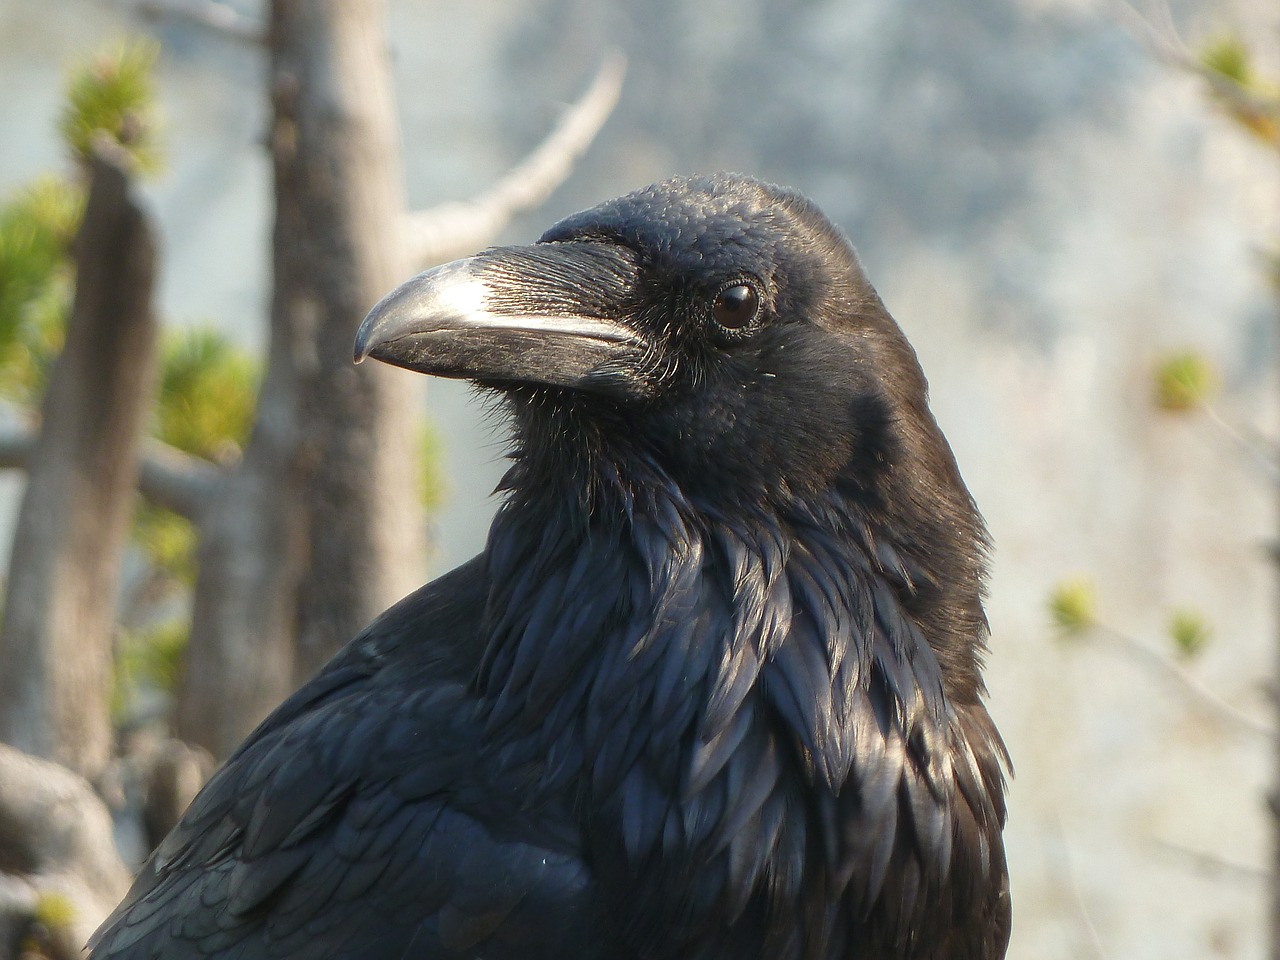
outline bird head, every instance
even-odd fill
[[[424,272],[389,294],[367,316],[356,339],[356,360],[369,356],[424,373],[470,380],[511,397],[524,448],[577,444],[594,449],[623,442],[659,466],[687,492],[709,490],[743,499],[809,496],[839,483],[875,497],[886,469],[902,456],[958,482],[949,452],[926,406],[926,384],[912,349],[864,275],[850,242],[808,199],[792,191],[735,174],[671,179],[572,215],[552,227],[533,245],[495,248]]]
[[[629,491],[655,485],[719,516],[833,517],[842,528],[863,527],[904,562],[910,584],[903,601],[924,621],[965,689],[977,690],[975,639],[985,631],[980,589],[985,567],[985,529],[927,403],[927,385],[914,351],[864,275],[850,241],[803,195],[746,177],[719,174],[667,180],[567,217],[531,245],[500,247],[426,271],[402,285],[374,307],[359,329],[355,353],[425,373],[471,380],[509,398],[515,417],[516,465],[504,484],[517,496],[536,498],[570,478],[576,501],[592,512],[602,474]]]

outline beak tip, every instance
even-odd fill
[[[379,312],[380,304],[373,308],[360,325],[353,344],[353,362],[358,365],[368,358],[373,351],[378,345],[378,338],[375,334],[376,316]]]

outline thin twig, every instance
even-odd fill
[[[408,214],[405,221],[406,248],[414,265],[424,267],[462,255],[490,243],[514,215],[542,203],[570,174],[578,159],[586,150],[616,105],[625,72],[625,58],[615,52],[605,58],[586,93],[567,110],[550,134],[534,150],[484,193],[468,201],[451,202]]]
[[[1257,431],[1240,429],[1223,416],[1211,405],[1202,404],[1205,414],[1211,422],[1263,468],[1272,481],[1280,481],[1280,463],[1275,445]]]
[[[1240,710],[1203,684],[1200,680],[1165,655],[1118,630],[1100,623],[1089,635],[1110,641],[1113,647],[1144,667],[1150,668],[1172,682],[1196,705],[1234,728],[1271,740],[1277,739],[1277,731],[1271,726]]]
[[[1056,867],[1055,875],[1066,886],[1078,924],[1088,941],[1096,960],[1108,960],[1108,955],[1087,906],[1072,865],[1065,834],[1060,818],[1055,817],[1052,827],[1047,833],[1054,841],[1053,848],[1050,853]]]
[[[1212,92],[1239,113],[1280,121],[1280,98],[1252,90],[1210,68],[1188,46],[1178,35],[1171,13],[1166,4],[1160,7],[1165,23],[1158,28],[1131,4],[1123,1],[1118,5],[1122,13],[1154,53],[1166,62],[1198,76],[1209,86]]]
[[[1262,867],[1231,860],[1214,851],[1196,849],[1158,837],[1152,837],[1152,841],[1157,848],[1191,862],[1201,870],[1222,874],[1229,874],[1252,881],[1269,881],[1269,872]]]
[[[182,19],[238,42],[262,46],[266,41],[266,28],[262,22],[242,14],[232,7],[217,0],[140,0],[136,8],[140,14],[152,19],[171,18]]]

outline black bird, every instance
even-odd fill
[[[862,273],[849,241],[802,195],[733,174],[668,180],[562,220],[533,245],[498,248],[419,274],[379,303],[361,326],[355,354],[442,376],[466,378],[505,398],[515,429],[505,495],[484,553],[390,608],[261,725],[208,784],[97,936],[93,958],[513,958],[987,960],[1004,956],[1010,923],[1003,843],[1005,749],[982,701],[984,527],[927,403],[927,384],[911,347]]]

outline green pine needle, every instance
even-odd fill
[[[1205,45],[1200,54],[1200,64],[1212,80],[1210,94],[1224,112],[1252,135],[1272,148],[1280,147],[1280,88],[1275,77],[1260,76],[1257,72],[1251,49],[1239,35],[1229,34],[1218,38]]]
[[[183,659],[191,626],[184,620],[170,620],[152,625],[144,630],[126,632],[121,639],[116,657],[112,698],[112,712],[117,719],[123,718],[140,690],[146,688],[175,694],[180,682]]]
[[[162,353],[161,383],[152,425],[152,436],[178,449],[215,462],[226,463],[237,461],[252,425],[260,365],[217,330],[198,328],[166,332]],[[161,573],[181,583],[193,584],[196,573],[196,532],[190,521],[167,510],[143,503],[136,512],[132,534],[134,542]]]
[[[44,176],[16,193],[0,209],[0,394],[22,406],[33,407],[42,395],[49,365],[60,350],[72,296],[73,265],[70,250],[83,210],[83,190],[61,177]]]
[[[1243,86],[1248,86],[1253,78],[1252,58],[1249,49],[1240,36],[1235,34],[1226,34],[1209,41],[1200,51],[1200,61],[1205,68],[1222,77]]]
[[[434,425],[428,421],[422,424],[419,442],[419,480],[418,484],[419,502],[428,511],[436,510],[442,505],[446,497],[447,485],[442,467],[442,445],[440,436]]]
[[[119,42],[95,55],[73,69],[68,83],[66,102],[59,124],[59,133],[74,156],[85,159],[91,156],[100,137],[122,147],[139,173],[155,173],[161,166],[160,149],[156,139],[155,95],[152,72],[159,53],[159,44],[147,39],[133,39]]]
[[[197,571],[195,556],[197,540],[195,527],[188,519],[163,508],[142,501],[135,512],[132,539],[158,571],[178,582],[190,585],[194,584]]]
[[[1197,611],[1190,609],[1182,609],[1174,612],[1171,616],[1169,626],[1169,634],[1180,657],[1189,658],[1196,656],[1206,648],[1212,636],[1212,630],[1205,618]]]
[[[1199,408],[1208,400],[1216,384],[1216,374],[1210,362],[1199,352],[1192,350],[1184,350],[1169,355],[1158,364],[1155,374],[1155,403],[1162,410],[1174,413],[1184,413]]]
[[[1085,578],[1076,578],[1059,583],[1054,589],[1049,600],[1049,611],[1054,624],[1067,636],[1079,635],[1097,625],[1095,594],[1092,583]]]
[[[251,427],[260,373],[259,363],[218,331],[206,328],[194,328],[168,334],[164,345],[160,392],[153,432],[158,439],[183,451],[217,462],[230,462],[237,459]]]
[[[72,900],[63,893],[55,891],[44,891],[38,897],[34,907],[34,919],[48,930],[64,930],[70,928],[76,919],[78,911]]]

